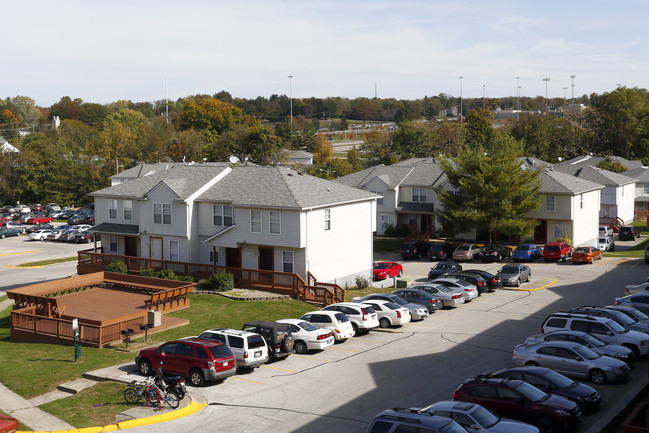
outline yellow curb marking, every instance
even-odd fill
[[[613,259],[611,258],[609,258],[605,260],[600,260],[600,263],[595,266],[599,266],[598,267],[603,265],[607,263],[611,260]]]
[[[244,379],[239,377],[231,376],[231,379],[235,379],[237,380],[244,381],[257,384],[261,384],[263,385],[264,383],[253,381],[248,379]]]
[[[28,254],[41,252],[44,250],[36,250],[34,251],[17,252],[13,253],[4,253],[0,254],[0,256],[7,256],[24,254]]]
[[[535,289],[515,288],[516,287],[508,288],[508,289],[516,291],[538,291],[546,288],[555,284],[560,280],[556,279],[555,280],[545,285]]]
[[[295,357],[302,358],[304,359],[308,359],[321,362],[331,362],[328,360],[326,360],[314,357],[294,354],[290,356]]]
[[[275,370],[288,372],[293,373],[298,373],[298,371],[291,370],[274,367],[272,367],[265,365],[260,366],[263,368],[273,369]]]
[[[45,265],[29,266],[14,266],[6,265],[3,267],[10,269],[26,269],[43,268],[44,266]]]

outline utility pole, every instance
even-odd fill
[[[292,104],[292,80],[293,76],[292,75],[288,75],[290,86],[290,131],[292,136],[293,127],[293,123]]]
[[[460,84],[460,122],[462,122],[463,116],[463,107],[462,88],[462,84],[463,76],[459,76]]]
[[[167,125],[169,122],[168,101],[168,91],[167,80],[167,76],[165,76],[165,96],[166,114],[166,119]]]

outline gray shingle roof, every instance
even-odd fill
[[[393,189],[400,185],[403,181],[414,168],[411,166],[397,166],[393,165],[387,166],[383,165],[379,165],[333,180],[336,182],[342,184],[359,188],[363,187],[369,182],[375,178],[380,178],[383,182],[387,184],[390,189]]]
[[[555,170],[603,185],[608,186],[620,186],[635,183],[635,178],[602,169],[598,167],[590,165],[564,165],[560,164],[553,166]]]
[[[590,165],[591,166],[595,166],[605,159],[608,158],[614,162],[616,161],[621,163],[628,170],[642,166],[642,162],[638,160],[628,160],[624,158],[616,156],[609,156],[605,157],[589,155],[583,155],[578,157],[558,163],[557,165],[582,166]]]
[[[649,167],[642,166],[635,168],[622,173],[627,176],[636,179],[638,183],[649,183]]]
[[[583,179],[561,172],[551,169],[543,169],[541,176],[542,184],[540,192],[546,194],[578,194],[594,190],[602,189],[603,185]]]
[[[246,166],[237,166],[232,171],[201,195],[197,200],[232,204],[236,206],[246,206],[272,208],[306,209],[350,202],[368,200],[378,198],[375,194],[342,184],[300,173],[294,170],[284,167]]]

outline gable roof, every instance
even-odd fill
[[[433,158],[412,158],[388,166],[382,165],[372,167],[337,179],[334,181],[359,188],[363,188],[371,181],[376,178],[381,179],[391,190],[401,185],[414,186],[435,186],[441,184],[446,180],[446,176],[436,160]]]
[[[649,183],[649,167],[644,166],[640,166],[622,173],[627,176],[636,179],[637,182],[642,183]]]
[[[628,170],[642,166],[642,162],[638,160],[628,160],[624,158],[616,156],[608,156],[604,157],[591,155],[583,155],[569,160],[563,161],[555,165],[558,166],[595,166],[607,158],[614,162],[618,162],[622,164]]]
[[[198,197],[196,201],[206,201],[224,203],[245,207],[285,208],[300,210],[358,201],[372,200],[379,197],[375,194],[342,184],[304,174],[286,167],[276,166],[272,167],[264,166],[236,166],[233,170]]]
[[[541,178],[542,184],[540,192],[546,194],[567,194],[574,195],[586,192],[602,189],[603,185],[576,177],[550,168],[545,168],[541,173]]]
[[[554,169],[577,177],[607,186],[612,186],[616,187],[633,183],[635,183],[636,179],[623,174],[613,172],[591,165],[568,165],[556,164]]]

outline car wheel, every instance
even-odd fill
[[[142,359],[138,364],[138,367],[141,374],[145,376],[147,376],[151,375],[152,370],[150,361],[146,359]]]
[[[593,258],[595,257],[591,257],[590,264],[594,264],[595,259]]]
[[[606,378],[605,374],[602,370],[598,369],[594,369],[590,371],[589,376],[590,380],[594,383],[597,384],[601,384],[605,382]]]
[[[298,354],[303,354],[307,352],[307,345],[303,341],[297,340],[296,342],[295,340],[294,346],[295,352]]]
[[[497,261],[499,264],[502,260],[502,257],[499,253],[497,256]]]
[[[354,331],[354,335],[357,336],[359,335],[359,332],[358,325],[352,322],[352,326]]]
[[[294,343],[295,343],[292,337],[287,335],[282,341],[281,345],[282,349],[286,352],[290,352],[292,351],[294,347]]]
[[[391,323],[389,319],[385,317],[384,317],[380,319],[379,322],[381,328],[389,328],[391,325]]]
[[[189,378],[188,378],[191,385],[197,387],[202,387],[204,384],[204,377],[201,371],[195,369],[190,371]]]
[[[401,277],[403,274],[403,270],[400,270],[398,274],[398,277]]]
[[[519,277],[516,281],[515,285],[516,287],[520,287],[521,283],[521,279]]]
[[[552,433],[554,430],[554,424],[551,418],[545,415],[540,415],[535,418],[533,424],[539,429],[539,433]]]
[[[0,238],[4,239],[5,238],[5,234],[1,234],[3,235],[0,235]]]

